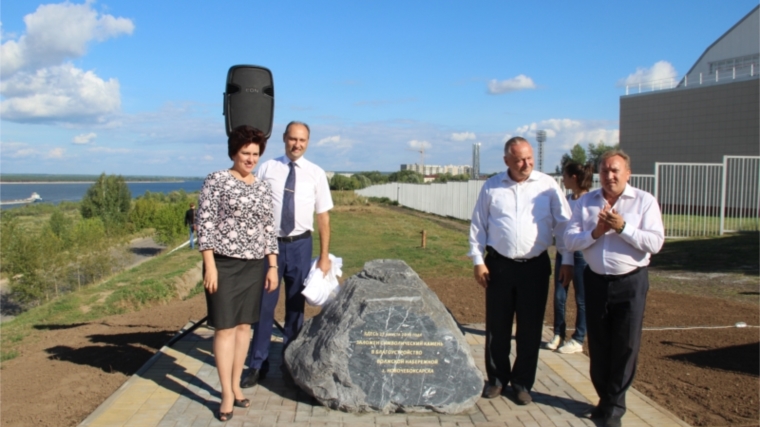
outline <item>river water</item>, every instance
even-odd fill
[[[29,198],[34,191],[42,197],[43,202],[58,204],[63,201],[80,201],[88,189],[93,183],[64,183],[0,183],[0,200],[5,201]],[[187,193],[198,191],[202,188],[203,181],[166,182],[127,182],[133,198],[142,195],[147,191],[154,193],[167,193],[184,189]],[[22,203],[12,205],[2,205],[2,209],[24,206]]]

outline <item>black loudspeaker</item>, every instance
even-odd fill
[[[233,129],[241,125],[249,125],[260,129],[268,138],[271,134],[273,122],[274,108],[274,88],[271,70],[263,67],[251,65],[235,65],[230,68],[227,75],[226,90],[224,94],[224,111],[226,131],[228,137]]]

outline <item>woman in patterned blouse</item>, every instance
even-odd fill
[[[250,402],[243,394],[239,385],[249,344],[251,324],[258,321],[262,286],[271,293],[278,287],[277,260],[278,249],[274,224],[271,189],[268,183],[258,180],[252,172],[264,151],[267,140],[259,129],[244,125],[233,130],[228,139],[228,154],[233,163],[231,168],[211,173],[206,179],[200,194],[196,221],[200,250],[203,256],[204,283],[209,322],[215,329],[213,348],[222,390],[222,396],[218,416],[219,420],[226,421],[232,419],[233,407],[249,407]],[[270,268],[265,272],[265,255]]]

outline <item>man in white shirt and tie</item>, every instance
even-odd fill
[[[303,325],[305,297],[301,293],[311,266],[313,219],[316,212],[320,243],[320,253],[317,265],[325,274],[330,270],[329,249],[330,234],[329,211],[333,206],[329,185],[324,170],[303,157],[309,144],[310,130],[307,124],[294,121],[288,124],[283,135],[285,146],[285,156],[264,162],[257,171],[257,178],[267,181],[272,189],[275,225],[278,229],[278,265],[267,268],[278,268],[279,278],[285,281],[286,307],[283,347],[294,339]],[[241,381],[241,388],[253,387],[265,377],[269,367],[268,359],[275,309],[279,296],[279,287],[273,292],[263,292],[259,322],[253,325],[254,335],[250,351],[249,369]]]
[[[468,255],[473,260],[475,280],[486,289],[486,367],[488,382],[484,388],[483,397],[492,398],[499,396],[510,382],[517,404],[525,405],[533,401],[530,392],[535,379],[551,270],[551,261],[546,251],[556,237],[557,250],[562,254],[563,265],[560,269],[560,279],[567,285],[573,274],[573,255],[564,248],[562,237],[571,214],[569,205],[557,182],[546,174],[533,170],[533,150],[528,141],[518,136],[506,141],[504,160],[508,170],[490,178],[483,186],[473,212],[470,233],[470,250]],[[515,314],[517,318],[516,345],[517,354],[513,367],[510,362],[512,327]]]
[[[569,251],[582,251],[588,265],[584,273],[586,312],[591,379],[599,398],[598,404],[586,416],[603,420],[606,427],[618,427],[622,425],[622,417],[626,410],[625,395],[633,380],[639,351],[646,297],[649,286],[647,268],[651,255],[660,251],[664,241],[664,232],[659,205],[652,195],[627,184],[630,174],[630,157],[622,151],[617,150],[604,153],[599,160],[599,172],[602,188],[588,193],[578,200],[565,234],[565,243]]]

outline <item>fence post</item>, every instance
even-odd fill
[[[660,205],[662,205],[661,201],[659,199],[659,189],[658,185],[659,181],[659,162],[655,162],[654,185],[654,196],[657,200]]]
[[[724,235],[725,225],[726,194],[727,182],[727,156],[723,155],[723,159],[721,189],[720,217],[720,228],[719,235]]]

